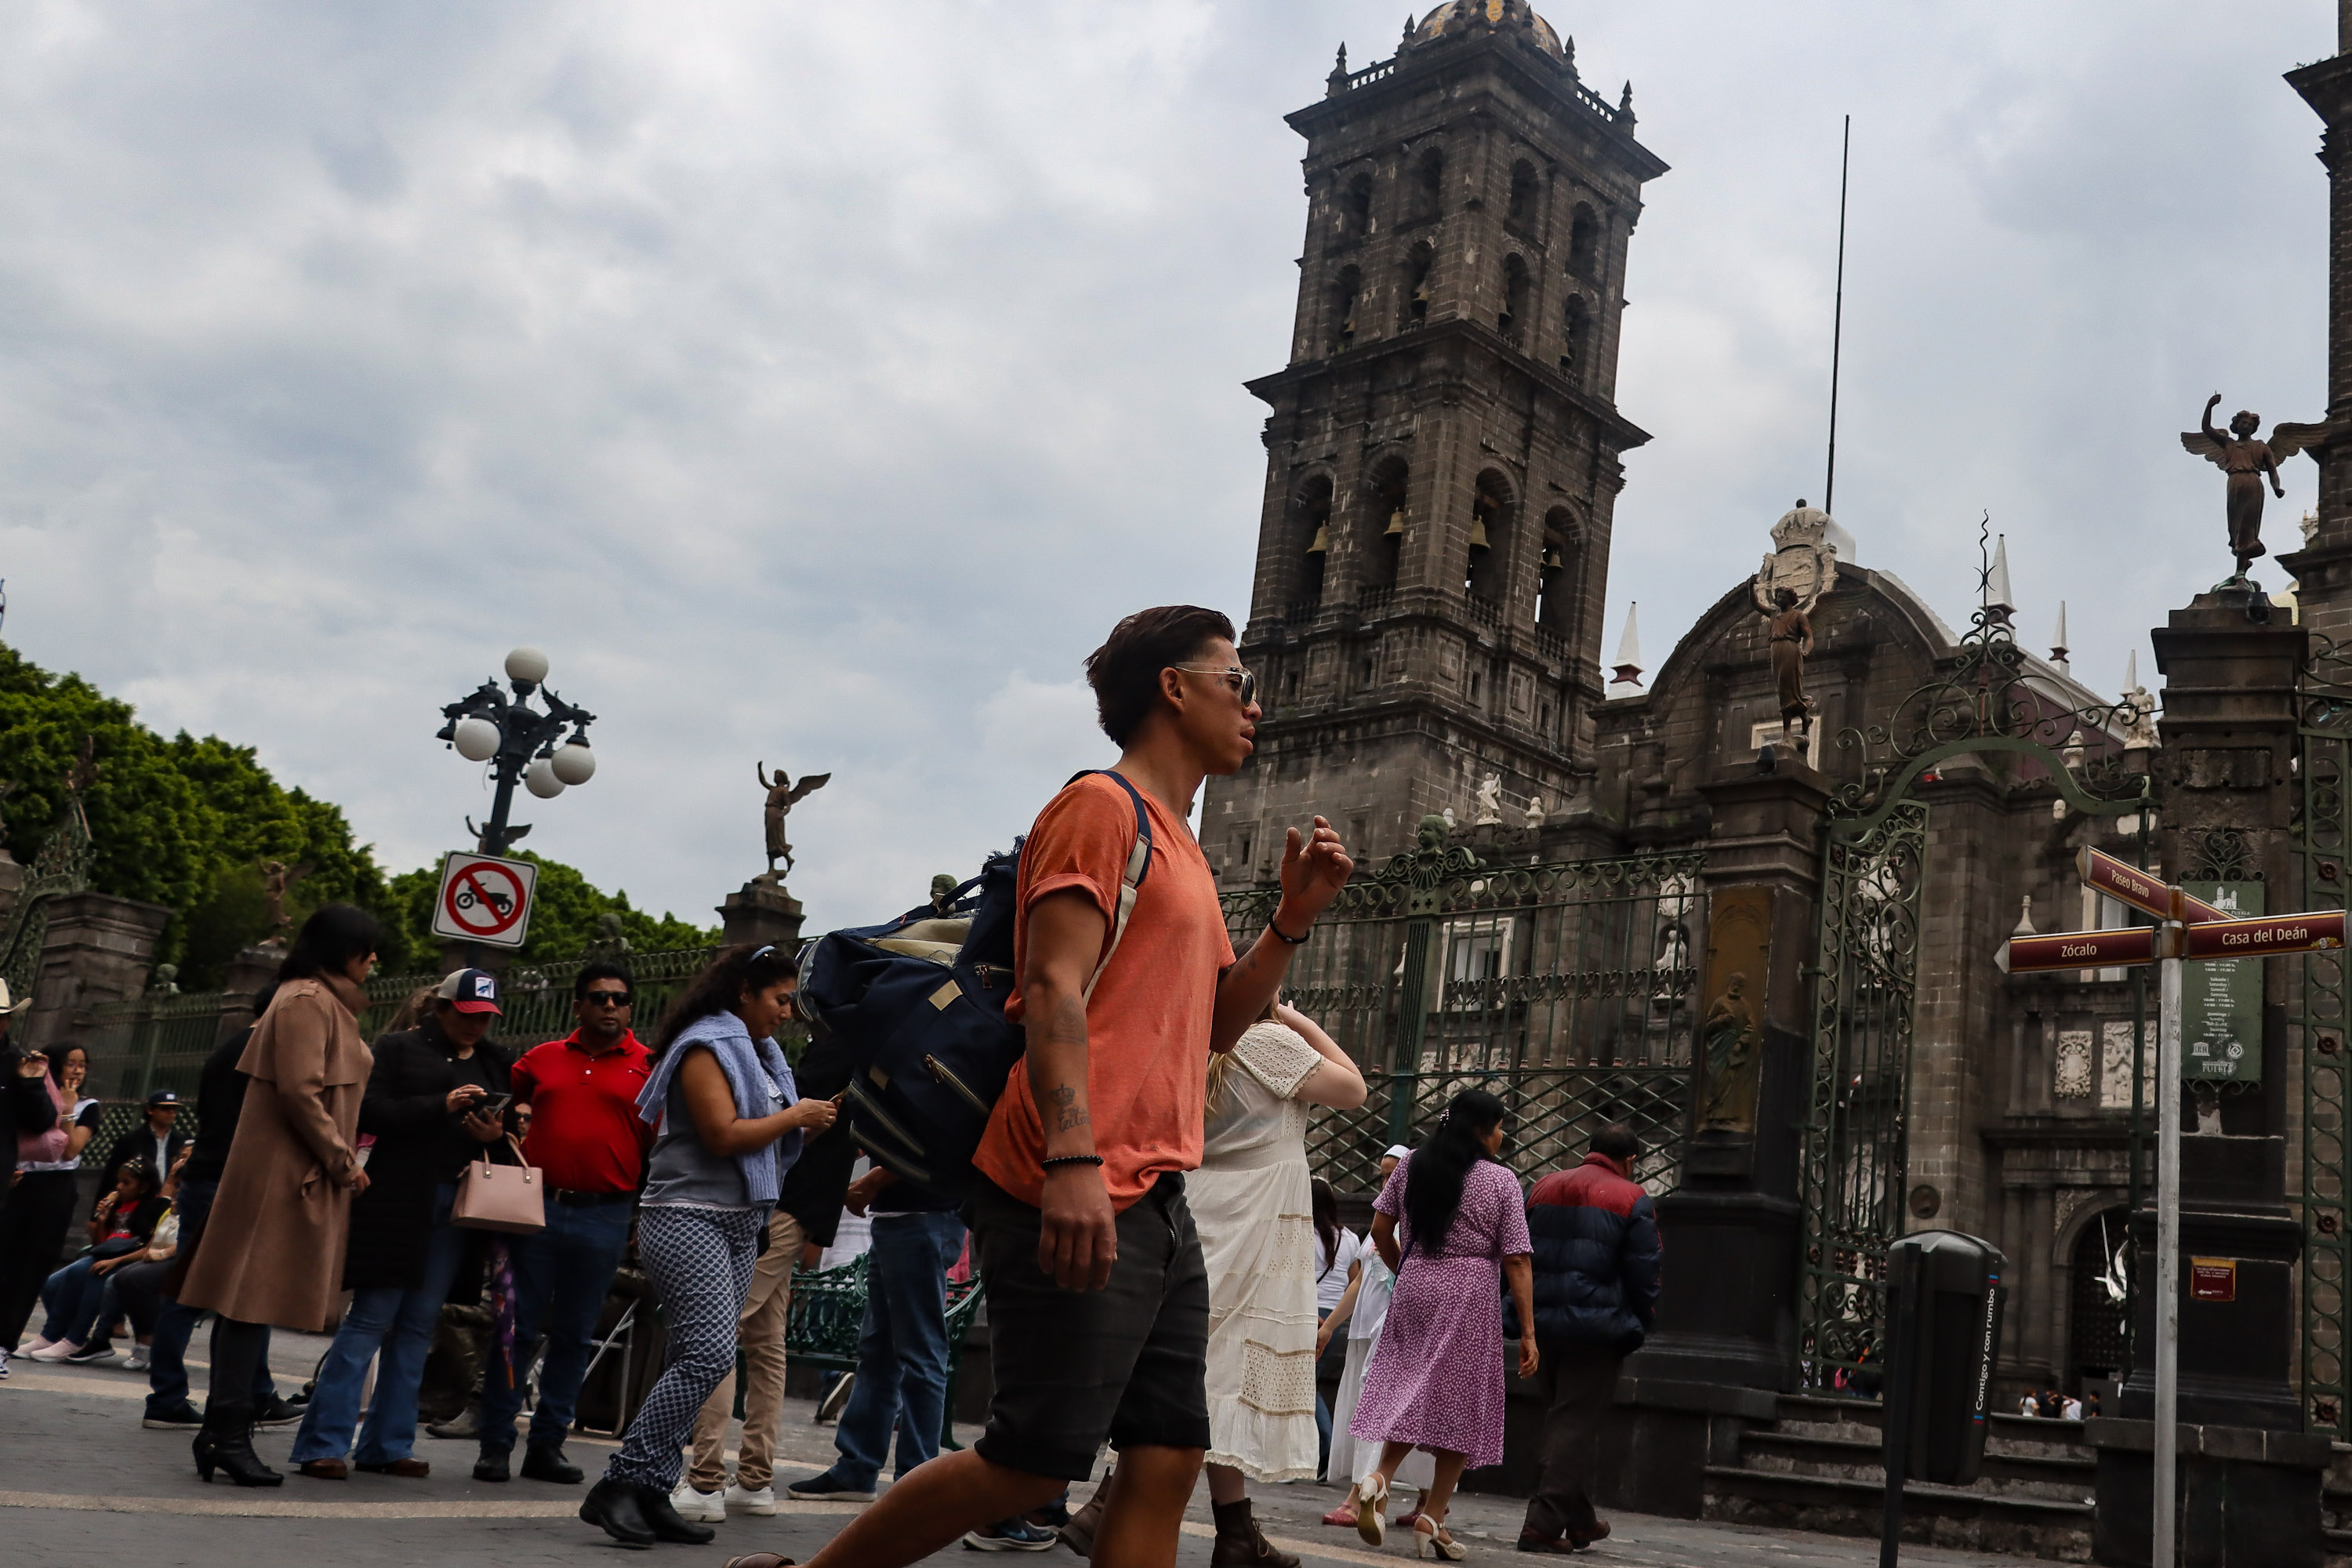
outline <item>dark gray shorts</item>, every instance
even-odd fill
[[[1211,1437],[1204,1384],[1210,1293],[1202,1251],[1179,1175],[1170,1173],[1117,1217],[1118,1255],[1108,1287],[1099,1292],[1062,1290],[1036,1264],[1041,1215],[980,1176],[963,1210],[986,1300],[994,1386],[986,1427],[974,1447],[983,1458],[1012,1469],[1076,1481],[1088,1480],[1100,1446],[1206,1449]]]

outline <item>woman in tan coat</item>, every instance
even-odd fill
[[[310,1332],[322,1330],[337,1302],[352,1197],[368,1184],[355,1150],[356,1123],[373,1058],[355,1023],[383,930],[373,916],[351,905],[331,904],[308,918],[278,972],[278,988],[237,1064],[250,1080],[219,1189],[178,1299],[184,1306],[217,1311],[205,1426],[193,1447],[199,1475],[207,1481],[217,1466],[240,1486],[277,1486],[284,1479],[254,1455],[248,1399],[270,1324]]]

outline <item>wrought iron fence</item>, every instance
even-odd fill
[[[2303,1402],[2307,1429],[2329,1433],[2339,1442],[2352,1436],[2352,1384],[2347,1366],[2348,1244],[2347,1189],[2347,979],[2342,952],[2303,954],[2293,1026],[2300,1037],[2304,1121],[2299,1208],[2303,1226],[2301,1363]],[[2345,909],[2347,879],[2344,873],[2352,839],[2347,822],[2347,781],[2352,781],[2352,656],[2322,638],[2303,671],[2299,700],[2294,844],[2301,910]]]
[[[1691,1054],[1695,955],[1704,949],[1699,850],[1582,861],[1537,862],[1528,833],[1509,829],[1479,849],[1449,843],[1443,822],[1430,818],[1417,847],[1349,884],[1294,960],[1285,998],[1325,1027],[1367,1073],[1370,1098],[1355,1111],[1318,1110],[1308,1129],[1310,1163],[1340,1191],[1377,1188],[1379,1159],[1390,1144],[1412,1142],[1458,1090],[1476,1087],[1496,1093],[1511,1108],[1509,1161],[1524,1178],[1574,1160],[1599,1127],[1623,1121],[1640,1134],[1645,1151],[1636,1174],[1657,1193],[1680,1181]],[[1224,897],[1226,918],[1239,948],[1256,939],[1279,894],[1261,888]]]

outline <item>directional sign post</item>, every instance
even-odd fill
[[[505,948],[520,948],[525,942],[537,868],[534,862],[452,851],[446,858],[431,929],[435,934],[457,941]]]
[[[2085,847],[2077,858],[2082,882],[2157,919],[2158,926],[2011,937],[1995,957],[2003,973],[2028,973],[2157,963],[2159,968],[2158,1206],[2158,1210],[2154,1482],[2154,1563],[2175,1562],[2182,1018],[2184,961],[2259,958],[2345,947],[2347,916],[2340,910],[2239,919],[2107,854]]]

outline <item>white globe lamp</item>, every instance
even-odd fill
[[[452,743],[456,751],[468,762],[487,762],[495,755],[500,743],[500,731],[496,724],[480,717],[469,716],[457,721],[452,732]]]
[[[559,776],[551,759],[542,757],[532,761],[525,774],[525,784],[531,795],[543,800],[561,795],[567,786],[563,779]]]
[[[551,768],[555,777],[567,785],[584,784],[594,773],[596,763],[594,755],[585,740],[576,736],[557,750],[551,760]]]
[[[544,682],[549,671],[549,659],[543,652],[534,647],[523,647],[513,650],[505,658],[504,669],[509,680],[520,686],[535,687]]]

